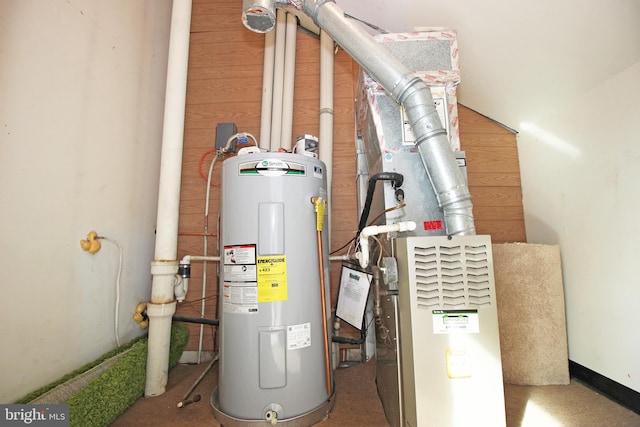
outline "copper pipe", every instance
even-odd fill
[[[326,319],[326,304],[324,272],[323,250],[322,241],[322,230],[317,230],[318,250],[318,254],[320,277],[320,290],[321,298],[322,316],[323,334],[324,340],[325,360],[326,380],[327,394],[331,396],[332,385],[331,384],[330,356],[329,352],[328,329]]]
[[[326,203],[321,197],[312,197],[311,202],[315,205],[316,221],[318,258],[320,282],[321,305],[322,311],[321,315],[322,319],[324,344],[325,358],[326,386],[328,396],[331,396],[332,387],[331,380],[330,354],[328,328],[326,316],[326,298],[325,291],[324,268],[324,264],[322,238],[322,232],[324,221],[324,214]]]
[[[215,236],[215,234],[210,232],[178,232],[178,235],[185,236],[207,236],[211,237]]]

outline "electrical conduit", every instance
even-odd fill
[[[192,4],[191,0],[173,0],[168,60],[160,175],[155,252],[151,267],[152,280],[151,301],[146,305],[149,318],[148,350],[146,376],[145,397],[161,395],[165,392],[168,376],[169,352],[172,317],[176,309],[174,294],[175,275],[178,269],[177,246],[184,124],[190,29]]]

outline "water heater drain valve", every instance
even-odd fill
[[[276,425],[278,422],[278,416],[276,411],[268,411],[265,415],[265,419],[273,425]]]

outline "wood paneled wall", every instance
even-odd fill
[[[187,254],[200,255],[204,250],[205,203],[206,183],[199,171],[206,177],[213,157],[216,124],[223,122],[235,122],[239,130],[259,137],[264,36],[247,30],[241,23],[241,2],[224,2],[220,0],[194,0],[193,4],[185,128],[178,249],[179,259]],[[494,242],[525,241],[517,152],[514,134],[469,109],[459,106],[462,147],[467,153],[469,182],[478,234],[492,234]],[[338,50],[335,57],[333,180],[332,195],[331,248],[335,250],[354,237],[358,220],[355,179],[354,104],[356,83],[359,67],[344,51]],[[293,137],[307,133],[319,135],[319,40],[314,36],[300,30],[297,39],[297,49]],[[178,315],[199,317],[203,295],[202,264],[193,262],[188,300],[178,305]],[[217,255],[217,223],[220,189],[220,162],[214,167],[208,221],[208,255]],[[217,318],[217,263],[208,263],[205,298],[205,318]],[[340,265],[331,265],[332,301],[336,302]],[[214,328],[204,327],[203,351],[213,350]],[[200,326],[190,325],[192,334],[186,350],[198,350]]]
[[[461,149],[465,151],[467,159],[468,182],[474,208],[474,215],[477,234],[491,234],[493,243],[526,242],[518,156],[515,133],[487,118],[459,104],[458,107],[461,145]]]

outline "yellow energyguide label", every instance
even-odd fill
[[[265,302],[286,301],[288,298],[286,264],[286,256],[282,255],[271,256],[257,257],[257,272],[258,294],[258,302]]]

